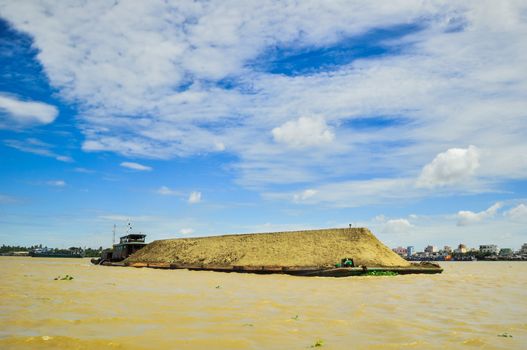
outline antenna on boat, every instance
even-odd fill
[[[116,224],[114,224],[113,227],[113,237],[112,244],[115,244],[115,238],[116,228]]]

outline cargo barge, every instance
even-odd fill
[[[423,262],[406,267],[368,267],[364,266],[354,267],[337,267],[297,266],[293,267],[275,266],[215,266],[193,265],[184,265],[164,263],[134,263],[112,262],[108,261],[101,264],[107,266],[164,269],[186,269],[192,271],[208,271],[232,273],[273,274],[283,274],[296,276],[315,277],[340,277],[378,275],[382,275],[386,273],[393,273],[394,275],[417,274],[438,274],[444,272],[440,265],[428,262]]]
[[[362,228],[337,229],[333,229],[234,235],[175,239],[156,241],[142,247],[131,255],[130,250],[124,250],[116,257],[113,252],[111,256],[98,262],[102,265],[128,267],[166,269],[186,269],[194,271],[208,271],[265,274],[285,274],[299,276],[339,277],[373,275],[418,274],[436,274],[444,271],[439,265],[425,262],[413,264],[401,258],[378,240],[368,229]]]

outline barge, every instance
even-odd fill
[[[207,237],[185,238],[154,241],[125,259],[107,259],[100,264],[108,266],[141,267],[161,269],[186,269],[194,271],[208,271],[265,274],[284,274],[300,276],[340,277],[353,276],[409,274],[435,274],[444,271],[439,265],[425,262],[413,264],[404,260],[384,245],[366,228],[342,228],[315,230],[249,234],[241,234]]]
[[[108,261],[101,264],[107,266],[164,269],[186,269],[192,271],[208,271],[232,273],[275,274],[283,274],[296,276],[313,277],[341,277],[358,276],[381,275],[431,274],[438,274],[444,272],[438,263],[423,262],[405,267],[368,267],[364,266],[354,267],[330,267],[308,266],[296,266],[292,267],[278,266],[215,266],[193,265],[187,265],[163,263],[137,263],[115,262]]]

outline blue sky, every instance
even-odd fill
[[[113,224],[117,224],[121,234],[129,217],[137,230],[147,233],[149,239],[330,227],[367,226],[388,245],[445,245],[494,243],[515,248],[527,241],[527,47],[527,5],[517,1],[486,2],[364,1],[286,2],[282,1],[140,2],[69,2],[39,1],[17,2],[0,0],[0,242],[4,244],[43,244],[57,247],[110,245]]]

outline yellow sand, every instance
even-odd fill
[[[170,263],[190,265],[229,266],[237,265],[252,266],[333,266],[343,258],[353,258],[355,265],[388,267],[399,266],[409,266],[410,264],[386,247],[367,228],[352,228],[340,229],[331,229],[285,232],[231,235],[207,237],[174,239],[154,241],[128,258],[125,262],[136,263]]]

